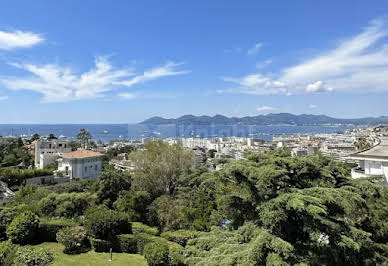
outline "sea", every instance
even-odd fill
[[[93,140],[97,141],[108,142],[121,139],[129,140],[153,137],[158,138],[191,137],[209,138],[234,136],[239,137],[247,137],[258,138],[271,141],[273,136],[284,135],[331,133],[342,132],[355,127],[345,126],[300,126],[278,125],[266,125],[262,126],[254,125],[165,125],[140,124],[0,124],[0,136],[18,136],[27,138],[36,133],[42,136],[46,136],[51,133],[57,136],[69,140],[76,140],[76,136],[82,128],[91,133]]]

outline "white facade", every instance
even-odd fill
[[[388,185],[388,138],[383,138],[379,144],[375,146],[368,150],[351,155],[350,158],[358,162],[358,167],[353,169],[352,170],[352,178],[368,177],[373,176],[382,176],[385,178],[384,185]]]
[[[63,171],[65,176],[71,177],[69,179],[78,178],[97,178],[100,176],[102,168],[102,154],[95,152],[83,150],[80,150],[63,155],[61,159],[58,160],[58,170]]]
[[[36,141],[35,146],[35,167],[41,169],[50,164],[55,162],[60,156],[63,153],[67,153],[72,151],[71,147],[68,146],[68,141],[54,139],[52,140],[42,140],[40,139]]]

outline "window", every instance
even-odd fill
[[[99,166],[95,165],[95,171],[97,171],[98,167]]]
[[[87,173],[87,166],[85,166],[85,173]]]
[[[66,177],[69,173],[69,168],[67,165],[65,168],[65,171]]]
[[[62,147],[62,144],[59,144],[59,147]]]

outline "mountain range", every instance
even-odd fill
[[[168,119],[156,116],[148,119],[139,124],[145,124],[164,125],[168,124],[183,125],[299,125],[297,126],[306,125],[373,125],[388,124],[388,116],[357,118],[349,119],[335,118],[324,115],[320,115],[304,114],[298,115],[287,113],[280,113],[274,114],[270,113],[265,115],[239,117],[227,117],[222,115],[208,116],[202,116],[186,115],[176,118],[172,118]]]

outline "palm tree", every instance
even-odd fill
[[[89,141],[92,137],[92,135],[84,129],[80,129],[80,131],[77,135],[77,139],[80,141],[81,148],[82,146],[85,150],[89,145]]]

